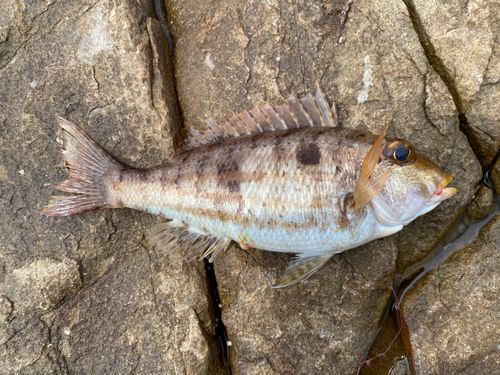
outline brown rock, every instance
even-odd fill
[[[169,261],[164,254],[142,248],[139,248],[95,283],[76,295],[55,311],[43,315],[42,319],[50,329],[50,341],[60,352],[58,359],[59,364],[77,373],[128,373],[134,371],[141,373],[176,373],[183,369],[194,374],[206,374],[209,368],[211,358],[211,349],[205,335],[207,334],[205,324],[199,317],[207,319],[205,311],[196,312],[195,308],[199,306],[198,293],[182,288],[183,285],[188,285],[201,276],[179,263]],[[182,271],[174,273],[169,269],[173,266]]]
[[[366,0],[336,1],[328,5],[292,2],[236,2],[228,0],[223,2],[197,1],[171,2],[167,4],[175,51],[176,80],[184,119],[195,126],[202,126],[197,117],[213,116],[217,120],[267,101],[277,105],[292,92],[301,95],[313,89],[317,80],[331,100],[335,100],[342,126],[378,132],[391,121],[388,137],[408,139],[422,153],[454,175],[453,185],[459,190],[457,195],[394,237],[376,243],[391,250],[376,262],[369,263],[364,260],[373,258],[373,246],[340,255],[306,283],[279,290],[269,289],[272,283],[278,281],[288,259],[284,255],[256,252],[229,251],[214,265],[222,292],[223,316],[233,348],[233,362],[236,372],[255,373],[264,371],[331,372],[333,367],[342,372],[356,368],[371,340],[372,334],[390,292],[394,245],[398,244],[400,255],[397,265],[398,271],[423,258],[445,235],[468,203],[481,176],[480,166],[458,125],[458,113],[447,87],[430,67],[403,3],[388,1],[375,3]],[[364,277],[359,283],[354,281],[349,263]],[[357,294],[342,303],[342,309],[336,301],[342,296]],[[325,316],[336,316],[336,323]],[[306,321],[299,313],[311,316]],[[351,331],[361,336],[352,338]],[[365,302],[373,306],[367,311]],[[350,317],[341,310],[350,310]]]
[[[480,220],[484,218],[491,213],[494,207],[494,199],[493,194],[490,188],[482,184],[481,184],[475,194],[471,202],[467,207],[466,212],[466,217],[470,222],[474,222]]]
[[[426,47],[426,52],[437,71],[445,81],[453,96],[460,114],[467,116],[463,125],[474,150],[484,168],[490,164],[500,147],[500,129],[498,125],[500,118],[500,108],[497,104],[500,97],[500,26],[497,21],[500,16],[500,6],[496,0],[477,0],[473,1],[457,0],[438,0],[431,4],[424,0],[405,0],[411,12],[421,39]]]
[[[232,344],[231,355],[233,370],[237,373],[251,374],[262,373],[349,373],[355,371],[367,349],[389,296],[395,258],[397,251],[392,240],[379,240],[362,249],[336,256],[312,277],[306,281],[281,289],[272,289],[280,280],[290,256],[251,249],[247,251],[235,248],[230,249],[214,262],[223,309],[223,320]]]
[[[496,216],[480,233],[477,239],[469,246],[457,252],[437,268],[422,278],[406,296],[402,305],[403,314],[407,331],[405,338],[415,373],[455,373],[472,374],[476,373],[493,374],[498,372],[500,340],[500,300],[498,290],[500,286],[500,257],[498,251],[500,244],[500,216]]]
[[[0,12],[0,295],[0,373],[35,372],[99,373],[139,371],[165,373],[178,372],[207,373],[217,360],[217,351],[211,340],[212,329],[203,263],[195,263],[184,266],[167,259],[143,244],[144,232],[158,220],[150,215],[128,210],[103,210],[65,218],[47,218],[39,213],[55,192],[54,186],[66,178],[65,166],[56,139],[60,134],[55,115],[61,115],[84,127],[92,137],[119,159],[137,167],[156,165],[173,155],[179,119],[168,69],[168,44],[156,22],[148,17],[154,15],[153,2],[46,2],[7,1]]]
[[[494,190],[497,195],[500,195],[500,158],[497,158],[496,162],[492,168],[489,174],[489,178],[491,183]]]

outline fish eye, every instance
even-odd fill
[[[395,150],[394,155],[395,159],[396,159],[401,162],[405,162],[407,159],[409,155],[409,149],[403,146],[400,146]]]
[[[415,159],[416,153],[412,146],[408,142],[401,140],[396,140],[386,145],[385,154],[391,161],[400,165],[407,165],[412,163]]]

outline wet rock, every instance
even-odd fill
[[[411,362],[415,373],[459,373],[470,374],[477,373],[494,374],[498,370],[500,346],[500,300],[498,291],[500,286],[500,258],[498,251],[500,244],[500,216],[496,216],[480,233],[477,239],[469,246],[457,252],[436,269],[422,278],[406,296],[402,305],[406,331],[405,336],[407,355],[411,356]]]
[[[159,373],[172,372],[207,373],[217,360],[217,352],[211,340],[213,334],[203,263],[195,263],[185,266],[168,260],[144,243],[144,232],[159,220],[153,216],[128,210],[98,211],[65,218],[50,218],[40,215],[41,209],[57,191],[53,187],[68,177],[56,138],[60,136],[55,115],[61,115],[80,125],[98,142],[120,160],[137,167],[153,166],[167,160],[174,154],[179,119],[168,64],[168,44],[154,16],[153,2],[113,1],[48,2],[7,1],[0,12],[0,338],[0,373],[37,372],[99,373],[154,369]]]
[[[363,365],[359,373],[362,375],[387,374],[392,375],[407,375],[409,372],[409,367],[405,352],[401,334],[398,335],[399,328],[398,317],[396,317],[393,310],[383,323],[367,356],[368,363]]]
[[[497,158],[496,162],[492,168],[490,172],[489,177],[491,183],[494,190],[497,195],[500,195],[500,158]]]
[[[463,124],[472,145],[483,167],[487,167],[491,162],[498,151],[500,143],[500,131],[498,125],[500,118],[500,109],[497,104],[500,97],[500,26],[497,21],[500,16],[500,6],[496,0],[465,1],[461,0],[440,0],[431,4],[424,0],[404,0],[411,12],[421,39],[426,47],[426,52],[434,66],[446,83],[461,114],[466,116],[466,120]]]
[[[467,207],[466,212],[466,217],[470,222],[474,222],[480,220],[484,218],[491,213],[494,207],[494,200],[493,193],[490,188],[482,184],[481,184],[475,194],[471,202]]]
[[[181,108],[186,121],[195,126],[203,126],[197,118],[212,116],[217,120],[268,101],[275,105],[292,92],[302,96],[313,89],[318,80],[330,100],[335,101],[342,126],[378,132],[389,122],[388,138],[406,138],[422,153],[454,175],[453,185],[458,189],[457,195],[395,236],[377,244],[388,249],[399,248],[398,271],[423,258],[445,235],[468,203],[481,176],[480,166],[466,139],[459,130],[458,115],[453,99],[444,83],[429,65],[404,3],[392,1],[373,2],[365,0],[329,2],[328,3],[225,1],[215,3],[208,1],[167,2],[169,23],[172,27],[175,72]],[[374,247],[365,247],[338,256],[308,282],[277,291],[269,288],[272,283],[278,281],[288,256],[257,252],[228,251],[215,265],[219,285],[222,290],[223,318],[233,345],[233,364],[237,372],[288,371],[293,368],[303,371],[329,372],[334,367],[350,371],[358,365],[371,339],[374,327],[389,296],[394,253],[390,249],[381,262],[368,263],[363,259],[372,259]],[[343,295],[350,295],[345,290],[362,297],[343,301],[342,309],[349,309],[352,318],[342,312],[337,301]],[[347,263],[351,263],[367,284],[353,281],[352,270]],[[336,323],[320,314],[336,316]],[[362,335],[353,339],[350,332]],[[365,302],[374,308],[364,309]],[[306,321],[299,313],[310,316]]]

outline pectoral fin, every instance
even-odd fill
[[[389,124],[383,130],[367,154],[361,166],[360,177],[354,192],[354,201],[351,207],[355,211],[367,204],[380,193],[389,177],[392,169],[387,170],[374,178],[373,174],[386,144],[384,137]]]
[[[311,256],[305,256],[304,254],[300,254],[296,259],[289,263],[282,280],[280,284],[272,288],[281,288],[292,284],[301,281],[305,280],[313,274],[327,262],[333,255],[333,254]]]
[[[210,263],[220,251],[225,250],[232,240],[227,238],[215,237],[191,232],[182,228],[172,226],[171,222],[167,222],[155,226],[148,232],[147,237],[148,242],[152,244],[156,244],[159,249],[167,252],[168,254],[189,262],[195,259],[201,259],[210,255]]]

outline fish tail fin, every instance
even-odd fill
[[[57,117],[62,130],[62,139],[61,144],[63,156],[70,175],[69,179],[56,186],[56,189],[73,194],[68,196],[54,196],[46,207],[44,207],[41,213],[47,216],[67,216],[97,209],[103,207],[112,207],[112,198],[106,190],[105,178],[115,171],[120,171],[123,167],[76,125],[61,117]]]

